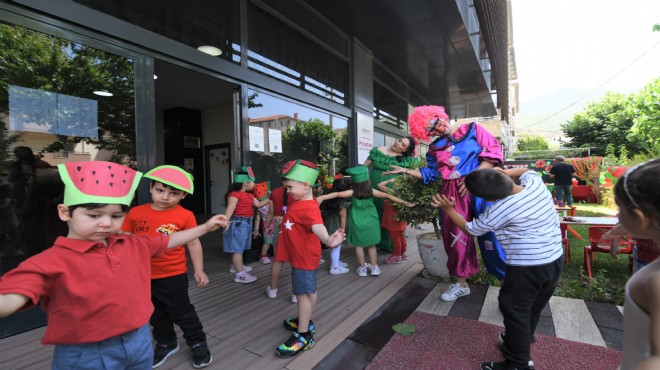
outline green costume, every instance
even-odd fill
[[[358,199],[352,196],[352,205],[349,211],[348,228],[347,242],[356,247],[368,247],[377,244],[380,240],[380,224],[377,211],[373,203],[374,198],[362,199]]]
[[[383,153],[376,146],[370,150],[368,159],[372,160],[370,178],[372,188],[377,189],[378,183],[398,176],[400,174],[388,175],[382,175],[384,171],[392,170],[391,165],[401,166],[405,168],[414,169],[418,167],[418,158],[414,157],[402,157],[390,156]],[[377,244],[377,248],[389,251],[393,251],[393,247],[387,230],[381,229],[381,241]],[[375,198],[373,202],[378,213],[378,219],[382,222],[383,206],[383,199]]]

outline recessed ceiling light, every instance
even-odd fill
[[[222,50],[219,48],[212,46],[206,45],[204,45],[197,48],[198,50],[210,55],[214,56],[218,56],[222,54]]]
[[[158,79],[158,76],[154,74],[153,76],[154,80]]]
[[[101,96],[109,97],[114,95],[106,90],[96,90],[98,91],[93,91],[94,94]]]

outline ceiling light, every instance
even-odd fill
[[[154,80],[158,79],[158,76],[154,74],[153,77]]]
[[[206,45],[204,45],[197,48],[198,50],[210,55],[214,56],[218,56],[222,54],[222,50],[219,48],[212,46]]]
[[[112,96],[114,95],[106,90],[97,90],[92,92],[97,95],[107,97]]]

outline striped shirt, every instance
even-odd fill
[[[521,192],[509,196],[504,199],[497,201],[486,209],[479,217],[466,224],[467,231],[472,235],[479,236],[494,230],[497,239],[506,253],[506,264],[514,266],[535,266],[551,263],[562,256],[561,235],[558,216],[556,212],[551,194],[547,189],[540,176],[536,175],[534,171],[528,171],[520,177],[521,184],[524,188]]]

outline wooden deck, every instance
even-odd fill
[[[199,289],[191,282],[190,297],[203,324],[213,361],[208,369],[311,369],[318,363],[377,310],[407,282],[422,271],[415,236],[430,230],[407,229],[409,259],[402,264],[390,265],[379,264],[383,273],[378,277],[358,277],[354,272],[357,262],[352,248],[343,248],[342,260],[348,263],[351,273],[340,275],[328,274],[329,250],[323,250],[323,257],[327,262],[320,267],[317,280],[318,288],[318,301],[313,317],[317,330],[315,334],[316,347],[292,359],[281,359],[275,355],[275,348],[291,335],[281,326],[284,318],[297,316],[296,305],[289,302],[291,296],[290,267],[286,264],[282,271],[278,297],[274,299],[267,299],[265,289],[269,282],[270,265],[250,264],[254,268],[251,273],[259,278],[253,284],[238,284],[233,281],[234,274],[228,273],[230,258],[220,250],[220,234],[216,232],[203,238],[205,257],[205,270],[211,280],[209,286]],[[53,347],[39,344],[45,328],[41,328],[0,340],[1,369],[49,369]],[[179,331],[179,341],[183,349],[169,359],[160,369],[192,369],[191,361],[188,349]],[[390,254],[379,252],[379,261]]]

